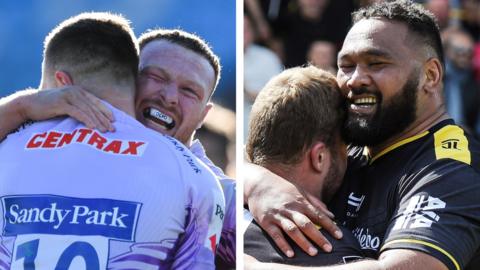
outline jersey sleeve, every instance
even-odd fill
[[[216,263],[217,269],[234,269],[236,266],[236,197],[236,182],[230,179],[219,179],[225,196],[226,208],[220,240],[216,255]]]
[[[403,179],[397,187],[397,207],[387,230],[381,251],[392,249],[408,249],[424,252],[440,260],[450,269],[462,269],[471,259],[480,244],[480,176],[469,166],[460,162],[445,159],[438,161]]]
[[[190,161],[196,163],[198,170],[193,171],[187,170],[190,174],[186,174],[186,180],[194,182],[188,189],[188,201],[185,208],[186,214],[186,224],[185,231],[182,236],[178,241],[177,249],[172,269],[215,269],[215,255],[217,247],[219,243],[225,212],[225,199],[219,183],[211,170],[192,156]]]
[[[193,154],[212,170],[220,183],[225,196],[226,209],[220,241],[216,253],[216,263],[217,269],[228,269],[235,268],[236,264],[236,181],[225,175],[221,168],[217,167],[208,157],[203,146],[199,140],[194,140],[190,148]]]

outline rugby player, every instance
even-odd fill
[[[345,114],[344,106],[345,101],[339,89],[334,76],[327,72],[313,66],[288,69],[271,79],[261,91],[253,104],[246,147],[247,156],[252,163],[262,166],[283,177],[292,183],[310,191],[320,200],[328,201],[340,185],[346,166],[346,146],[341,138],[340,133]],[[292,246],[298,250],[296,257],[287,257],[279,250],[270,238],[251,217],[248,211],[244,211],[248,222],[250,222],[244,234],[244,252],[263,262],[274,262],[295,265],[311,266],[332,265],[358,259],[363,257],[358,243],[351,232],[342,228],[344,237],[341,241],[326,235],[334,246],[332,253],[317,253],[312,257],[300,251],[297,245]]]
[[[207,157],[204,149],[199,140],[192,140],[196,129],[200,128],[208,112],[212,107],[212,103],[209,102],[220,79],[220,66],[218,58],[211,50],[205,42],[197,36],[180,30],[163,30],[159,29],[146,32],[139,37],[140,57],[136,102],[136,118],[146,126],[163,134],[173,136],[184,144],[201,160],[210,167],[220,180],[226,199],[226,209],[220,244],[217,251],[217,266],[224,268],[235,268],[236,236],[235,182],[230,178]],[[213,68],[215,77],[208,72]]]
[[[479,256],[477,251],[480,245],[480,206],[479,145],[472,137],[453,122],[446,113],[443,97],[442,78],[444,71],[443,53],[438,27],[432,14],[410,1],[392,1],[369,6],[354,13],[354,24],[348,33],[338,57],[337,81],[347,97],[349,105],[345,132],[354,146],[349,149],[348,166],[343,186],[331,206],[339,222],[349,227],[353,232],[367,256],[374,259],[324,269],[478,269],[480,265],[468,264],[472,259]],[[260,181],[248,177],[246,192],[250,208],[259,199],[261,207],[268,205],[269,196],[278,196],[277,186],[293,196],[283,201],[281,205],[288,205],[291,199],[301,195],[297,190],[283,186],[277,175],[273,184],[270,178],[264,178]],[[292,269],[296,268],[251,263],[250,269],[261,268]],[[264,220],[263,224],[285,222],[283,217],[277,214],[275,222]],[[295,224],[296,215],[292,215],[290,223]],[[254,167],[265,175],[267,171]],[[290,249],[283,244],[284,251]]]
[[[212,107],[210,101],[220,77],[220,66],[218,58],[201,38],[181,30],[165,30],[157,29],[142,34],[139,39],[140,47],[140,72],[138,77],[136,101],[136,116],[141,123],[163,134],[173,136],[184,144],[216,174],[224,190],[226,201],[226,209],[220,244],[217,250],[217,266],[227,268],[235,267],[236,224],[235,195],[235,182],[209,160],[199,140],[192,140],[196,129],[200,127],[207,113]],[[27,120],[42,120],[61,115],[68,115],[84,123],[90,128],[96,128],[101,131],[113,131],[114,127],[112,123],[114,119],[109,110],[97,98],[78,86],[74,85],[58,89],[51,89],[39,91],[31,90],[20,91],[0,101],[0,139]]]
[[[186,148],[178,141],[170,137],[161,135],[145,127],[134,118],[135,79],[138,71],[138,49],[136,40],[127,20],[120,16],[106,13],[85,13],[64,21],[47,36],[45,43],[41,88],[45,89],[74,84],[86,89],[102,100],[115,119],[115,133],[102,134],[86,127],[72,118],[57,118],[52,120],[27,124],[7,137],[0,145],[0,176],[1,218],[0,267],[11,269],[214,269],[214,252],[219,241],[224,213],[224,197],[215,175]],[[214,86],[214,70],[207,63],[210,73],[210,86]]]

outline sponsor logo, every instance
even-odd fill
[[[349,194],[348,201],[348,205],[355,207],[355,211],[358,212],[365,198],[365,195],[361,195],[360,197],[356,197],[354,193],[353,192]]]
[[[422,194],[420,195],[416,195],[411,198],[406,208],[401,216],[396,220],[393,230],[405,229],[420,228],[427,228],[431,227],[434,222],[438,222],[440,218],[433,210],[442,209],[446,207],[446,203],[439,199],[434,197],[427,194]]]
[[[449,159],[453,159],[470,165],[472,160],[472,156],[468,146],[469,144],[464,132],[460,127],[452,125],[447,125],[434,133],[434,138],[435,156],[437,160],[446,158]]]
[[[353,230],[353,234],[357,239],[362,249],[366,249],[378,251],[378,249],[380,245],[380,238],[377,236],[370,234],[369,229],[367,228],[360,228],[358,227]]]
[[[141,205],[140,203],[131,202],[106,199],[86,199],[48,195],[22,195],[20,196],[7,196],[2,198],[2,203],[4,210],[4,226],[2,235],[7,236],[12,236],[28,234],[86,235],[96,235],[105,236],[109,238],[134,241],[135,226],[137,221]]]
[[[225,219],[224,218],[224,212],[222,208],[219,204],[216,204],[216,208],[215,215],[220,217],[221,220]]]
[[[358,216],[358,212],[360,209],[365,198],[365,195],[355,196],[354,192],[351,192],[348,198],[348,206],[346,215],[349,217],[353,217],[354,218]]]
[[[91,129],[81,128],[69,133],[67,132],[62,132],[52,131],[34,134],[24,147],[28,150],[37,149],[52,149],[65,147],[75,143],[89,146],[104,153],[120,155],[137,156],[142,156],[147,146],[146,142],[139,141],[117,140],[107,138],[103,136],[96,131]]]
[[[448,139],[441,142],[441,147],[445,149],[450,149],[461,150],[458,147],[460,140],[456,139]]]
[[[223,195],[220,190],[220,185],[213,191],[213,199],[215,203],[212,208],[212,211],[210,215],[210,219],[208,227],[208,233],[207,231],[208,239],[204,243],[204,247],[208,248],[215,254],[218,245],[220,241],[222,229],[225,210],[225,203]]]
[[[193,170],[196,174],[201,173],[201,169],[199,168],[192,157],[187,153],[185,148],[183,145],[173,138],[169,136],[165,136],[175,147],[176,150],[180,152],[182,152],[182,156],[183,156],[189,165]]]

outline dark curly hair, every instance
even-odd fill
[[[363,19],[378,18],[385,18],[389,20],[393,20],[405,24],[414,37],[436,54],[436,56],[444,66],[444,58],[442,44],[438,24],[434,15],[423,7],[422,5],[414,3],[409,0],[399,0],[395,1],[386,1],[365,7],[351,14],[352,16],[353,24]]]

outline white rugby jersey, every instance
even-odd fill
[[[217,269],[228,268],[228,269],[235,268],[236,264],[236,181],[230,178],[208,158],[201,142],[197,139],[191,143],[190,149],[194,155],[198,158],[214,172],[222,187],[224,193],[226,205],[220,242],[217,249],[216,256],[217,256],[216,263]]]
[[[9,136],[0,145],[0,269],[213,269],[215,249],[219,242],[225,209],[224,197],[219,184],[210,169],[197,160],[187,148],[173,138],[156,133],[121,111],[109,106],[114,112],[116,133],[103,133],[89,129],[71,118],[65,118],[35,123]]]

